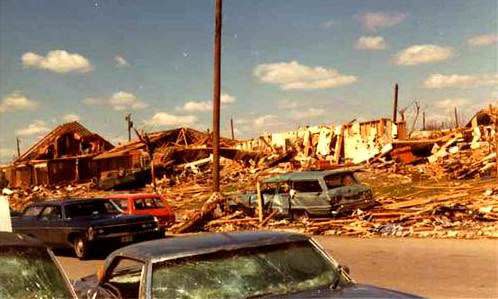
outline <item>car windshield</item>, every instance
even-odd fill
[[[26,248],[8,247],[6,248],[0,248],[0,263],[3,267],[0,267],[0,298],[65,298],[73,298],[63,277],[54,263],[46,249],[42,248]]]
[[[243,298],[268,294],[287,294],[330,286],[339,278],[339,283],[343,285],[346,281],[332,264],[308,241],[230,251],[224,251],[211,254],[158,263],[154,264],[152,276],[152,294],[154,298]]]
[[[72,204],[66,205],[65,208],[66,217],[69,218],[85,217],[89,216],[93,216],[111,214],[116,214],[120,212],[109,202],[104,200],[93,200],[86,202],[80,202]]]

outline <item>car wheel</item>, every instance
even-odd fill
[[[73,248],[76,256],[80,259],[84,259],[88,257],[89,253],[89,247],[88,242],[85,238],[81,236],[78,236],[74,239],[73,244]]]

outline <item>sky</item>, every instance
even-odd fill
[[[224,0],[223,7],[222,66],[222,134],[229,135],[229,119],[234,118],[236,138],[248,138],[267,132],[276,132],[313,124],[337,124],[356,119],[372,119],[391,116],[393,87],[396,82],[400,85],[400,106],[413,110],[415,100],[422,105],[429,121],[448,122],[454,108],[458,108],[463,118],[498,99],[498,5],[496,0],[396,1],[353,0],[349,1],[317,0]],[[0,5],[0,161],[8,161],[14,155],[18,136],[23,151],[60,123],[76,120],[115,144],[126,140],[127,130],[125,115],[131,113],[136,127],[148,131],[187,126],[204,130],[211,128],[213,21],[214,1],[203,0],[115,1],[1,0]]]

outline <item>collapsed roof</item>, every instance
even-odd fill
[[[34,160],[46,160],[76,156],[93,155],[113,148],[112,144],[99,135],[90,131],[78,122],[74,121],[60,125],[38,141],[13,162],[18,163]]]

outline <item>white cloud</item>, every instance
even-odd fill
[[[185,102],[183,106],[175,108],[177,109],[175,110],[191,112],[198,111],[202,112],[209,111],[212,109],[212,102],[210,101],[187,101],[189,102]],[[226,93],[222,93],[220,96],[220,102],[223,104],[230,104],[235,102],[236,98]]]
[[[498,74],[488,74],[468,75],[452,74],[448,75],[438,74],[431,74],[424,82],[424,86],[427,88],[472,88],[482,86],[489,86],[498,85]]]
[[[125,67],[130,66],[130,65],[125,58],[119,55],[116,55],[114,58],[114,59],[116,63],[116,67]]]
[[[131,93],[123,91],[118,91],[108,98],[101,98],[91,97],[85,98],[82,102],[86,105],[93,106],[106,105],[112,107],[115,111],[132,110],[137,110],[147,108],[148,104],[142,101],[135,95]]]
[[[451,109],[455,107],[459,108],[467,106],[471,103],[468,99],[464,98],[448,98],[443,100],[437,101],[434,104],[435,107],[441,109]]]
[[[309,108],[306,110],[299,110],[293,111],[292,116],[295,119],[300,119],[315,118],[321,116],[325,114],[325,110],[321,108]]]
[[[164,112],[158,112],[152,116],[152,118],[144,122],[148,125],[155,126],[191,126],[197,122],[197,118],[192,115],[175,115]]]
[[[78,115],[74,114],[67,114],[63,116],[63,120],[66,122],[70,122],[79,121],[80,119],[80,117]]]
[[[482,35],[478,35],[468,39],[468,44],[475,47],[486,46],[498,43],[498,34],[486,34]]]
[[[356,17],[356,18],[366,30],[371,31],[377,31],[378,29],[395,26],[405,20],[408,14],[397,12],[368,12],[362,14]]]
[[[24,66],[32,68],[43,69],[59,73],[78,72],[83,73],[91,71],[93,68],[88,59],[79,54],[75,53],[69,53],[64,50],[54,50],[48,52],[46,56],[42,56],[32,52],[28,52],[22,55],[21,61]]]
[[[268,114],[266,115],[265,115],[255,118],[253,122],[255,126],[260,127],[273,125],[279,122],[276,120],[278,119],[276,115]]]
[[[120,111],[128,109],[135,110],[146,108],[149,105],[144,102],[140,101],[134,94],[128,92],[120,91],[115,93],[114,93],[109,100],[109,104],[116,110]]]
[[[279,85],[282,90],[300,90],[323,89],[331,88],[351,84],[357,81],[357,77],[349,75],[340,74],[336,69],[327,69],[323,67],[311,67],[299,64],[297,61],[285,62],[266,64],[261,64],[255,67],[253,73],[261,82]]]
[[[442,47],[437,45],[426,44],[422,45],[414,45],[407,48],[399,52],[395,57],[394,62],[399,65],[406,65],[410,66],[414,65],[430,63],[443,61],[448,59],[454,55],[453,49],[449,47]]]
[[[230,95],[226,93],[222,93],[220,96],[220,99],[221,103],[230,104],[230,103],[234,103],[236,100],[236,98],[235,97]]]
[[[29,124],[26,128],[18,129],[16,132],[17,135],[24,136],[28,136],[41,134],[49,132],[50,130],[45,122],[41,120],[35,120],[33,123]]]
[[[288,99],[282,99],[284,100],[280,100],[277,104],[277,107],[281,109],[294,109],[298,107],[299,107],[299,103],[297,101],[293,101]]]
[[[361,36],[357,41],[355,45],[356,50],[357,49],[366,50],[382,50],[387,48],[387,45],[383,37],[379,36]]]
[[[324,22],[320,25],[324,28],[332,28],[335,24],[336,26],[336,22],[333,20],[329,20]]]
[[[0,103],[0,113],[9,111],[24,110],[31,110],[35,109],[38,105],[38,103],[30,99],[21,93],[16,91],[15,91],[4,97]]]
[[[207,101],[189,101],[185,103],[184,104],[182,107],[178,107],[177,110],[188,111],[188,112],[201,111],[208,111],[212,109],[212,103]]]

